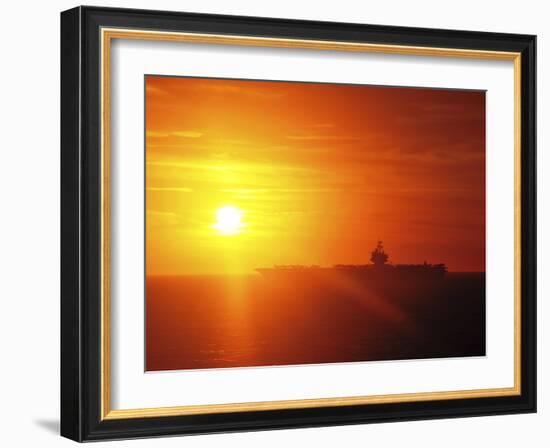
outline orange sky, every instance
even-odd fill
[[[315,264],[322,265],[367,263],[378,238],[383,240],[392,263],[446,263],[451,271],[485,271],[485,92],[408,88],[146,76],[146,270],[148,275],[181,274],[244,273],[275,264]],[[217,209],[229,205],[242,209],[244,227],[239,234],[221,235],[214,227]]]

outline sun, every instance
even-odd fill
[[[236,207],[230,205],[219,208],[216,212],[216,222],[213,226],[220,234],[225,235],[232,235],[240,233],[244,225],[242,221],[243,212]]]

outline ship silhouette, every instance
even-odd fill
[[[275,281],[292,281],[302,283],[306,281],[321,281],[331,278],[345,278],[374,286],[397,287],[420,286],[439,283],[447,273],[447,267],[444,263],[432,264],[425,262],[421,264],[392,264],[388,262],[389,256],[384,249],[382,240],[378,242],[370,257],[371,264],[337,264],[330,267],[324,267],[317,265],[276,265],[270,268],[260,268],[256,269],[265,279]]]

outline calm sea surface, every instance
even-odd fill
[[[407,359],[441,357],[477,356],[485,354],[485,275],[481,273],[448,273],[445,279],[427,287],[406,286],[396,291],[359,284],[311,284],[295,282],[286,285],[276,284],[258,275],[228,277],[210,276],[148,277],[146,301],[146,367],[148,371],[161,370],[235,367]]]

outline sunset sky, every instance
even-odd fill
[[[252,273],[255,268],[283,264],[324,265],[369,263],[370,253],[379,239],[383,241],[392,263],[445,263],[451,271],[485,271],[485,92],[431,89],[147,76],[146,90],[146,275]],[[220,226],[220,209],[223,219],[228,220],[229,227]]]

